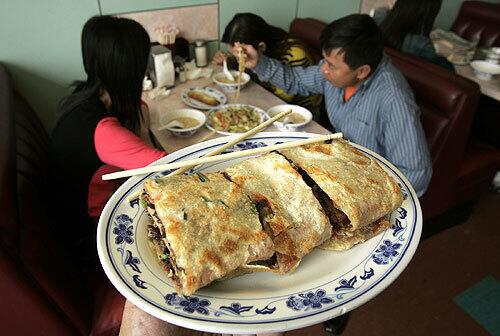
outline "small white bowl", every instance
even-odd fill
[[[312,113],[307,109],[298,105],[284,104],[281,105],[277,105],[267,110],[268,116],[272,117],[284,111],[292,109],[292,113],[286,116],[285,115],[285,119],[295,113],[301,115],[305,120],[300,123],[284,123],[280,121],[275,121],[273,124],[279,129],[283,131],[296,131],[301,128],[308,124],[312,119]]]
[[[471,62],[471,65],[477,78],[484,80],[489,80],[491,79],[493,75],[497,75],[500,74],[500,65],[498,64],[488,62],[479,60]]]
[[[167,129],[173,134],[177,136],[186,137],[192,135],[205,124],[206,120],[206,116],[203,112],[193,109],[178,109],[163,116],[160,120],[161,125],[160,129]],[[194,127],[182,129],[173,127],[164,127],[172,121],[181,117],[189,117],[197,120],[198,124]]]
[[[238,84],[237,82],[233,83],[225,83],[219,80],[223,79],[221,78],[226,78],[226,77],[223,72],[218,72],[220,73],[215,74],[212,79],[223,91],[230,93],[235,93],[237,92]],[[247,73],[243,72],[240,84],[240,90],[241,90],[246,87],[246,86],[250,80],[250,76]],[[230,71],[234,78],[237,78],[239,72],[235,70]]]

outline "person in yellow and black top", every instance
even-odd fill
[[[307,49],[306,45],[282,29],[268,24],[264,19],[257,15],[250,13],[237,13],[226,27],[221,42],[227,43],[231,49],[236,42],[253,45],[252,46],[268,57],[276,59],[282,63],[293,67],[297,66],[306,67],[315,64],[314,59]],[[292,95],[287,94],[284,90],[268,82],[261,82],[255,74],[250,70],[246,70],[253,80],[283,100],[290,104],[300,105],[311,110],[315,115],[322,100],[322,95],[312,95],[308,96]],[[228,67],[237,69],[237,62],[234,56],[218,51],[214,57],[212,63],[216,65],[220,65],[227,56]]]

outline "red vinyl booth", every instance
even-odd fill
[[[12,80],[4,65],[0,63],[0,210],[2,217],[0,224],[0,288],[1,294],[0,335],[93,335],[98,336],[117,335],[121,324],[121,318],[125,300],[108,281],[103,272],[82,272],[75,263],[73,258],[79,251],[67,251],[55,234],[53,227],[48,219],[47,207],[54,206],[47,197],[47,186],[49,137],[36,114],[14,88]]]

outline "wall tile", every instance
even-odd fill
[[[214,40],[218,39],[218,5],[204,5],[202,6],[182,7],[178,8],[157,10],[151,11],[123,14],[118,15],[118,16],[131,18],[141,23],[148,32],[152,41],[157,41],[157,34],[154,28],[167,25],[175,26],[180,30],[179,35],[190,41],[197,39]]]
[[[99,0],[102,14],[115,14],[148,10],[152,10],[179,7],[191,6],[207,4],[217,4],[217,0],[139,0]]]
[[[222,35],[227,24],[228,24],[235,14],[245,12],[251,12],[260,16],[273,25],[284,29],[288,32],[290,23],[295,17],[297,2],[299,0],[250,0],[219,0],[220,14],[220,35]]]

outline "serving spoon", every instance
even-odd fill
[[[234,82],[235,80],[235,79],[231,72],[228,70],[226,58],[225,60],[224,58],[223,63],[223,72],[225,75],[229,80]]]

